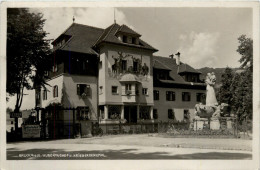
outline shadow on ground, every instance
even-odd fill
[[[200,153],[186,154],[170,155],[166,152],[158,152],[140,153],[136,153],[137,149],[126,149],[116,150],[110,149],[106,150],[78,151],[66,151],[62,149],[31,149],[19,151],[15,148],[8,148],[7,151],[7,160],[124,160],[128,159],[132,160],[145,159],[208,159],[206,160],[215,159],[227,160],[240,159],[252,159],[252,154],[242,153],[216,152]],[[62,154],[67,156],[59,157],[57,156]],[[80,157],[80,156],[88,154],[90,156]],[[49,157],[47,157],[43,154],[49,154]],[[98,153],[100,155],[97,157]],[[90,155],[92,154],[97,156]],[[38,157],[34,157],[37,155]]]

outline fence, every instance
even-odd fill
[[[204,120],[195,120],[192,122],[158,122],[158,133],[161,134],[166,134],[176,136],[209,136],[215,136],[234,137],[241,137],[241,136],[240,132],[244,132],[244,137],[246,132],[247,136],[248,136],[248,132],[250,129],[251,122],[250,121],[246,123],[239,123],[236,118],[221,118],[215,122],[214,121],[210,121],[206,119]],[[219,122],[217,126],[216,123],[217,122]]]
[[[76,122],[73,126],[73,123],[65,122],[60,120],[56,120],[53,124],[53,122],[48,122],[48,124],[44,126],[41,126],[41,130],[42,134],[41,137],[44,138],[54,139],[65,138],[73,138],[77,136],[81,136],[81,124],[77,123]],[[45,138],[44,136],[45,134]],[[44,129],[45,128],[47,129]]]
[[[120,123],[118,124],[101,124],[99,125],[101,129],[102,129],[104,134],[132,134],[149,133],[156,133],[158,132],[158,128],[157,123],[131,123],[133,124],[129,123],[123,124],[124,123]]]
[[[163,121],[157,123],[158,128],[156,129],[158,129],[158,133],[166,133],[170,131],[175,129],[176,130],[188,130],[190,127],[190,123],[188,122],[161,122]]]

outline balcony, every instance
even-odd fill
[[[136,91],[134,90],[125,90],[124,92],[123,90],[122,97],[122,102],[133,103],[137,102],[136,101],[136,96],[137,98]]]

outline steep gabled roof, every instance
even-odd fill
[[[154,58],[153,68],[157,69],[170,70],[172,70],[170,68],[163,64],[159,61],[155,59]]]
[[[176,82],[183,83],[187,82],[178,74],[178,67],[176,63],[176,60],[171,58],[164,57],[158,56],[154,56],[154,60],[157,60],[158,61],[165,66],[171,69],[170,74],[169,72],[170,77],[174,79],[175,81]]]
[[[201,72],[193,68],[187,64],[183,63],[180,64],[179,73],[186,73],[184,72],[190,73],[194,73],[201,74]]]
[[[139,37],[141,36],[141,35],[133,30],[127,26],[123,24],[124,25],[121,25],[119,29],[118,28],[117,33],[124,33],[132,35]]]
[[[125,43],[119,40],[116,34],[118,31],[122,26],[121,26],[116,23],[114,23],[103,31],[102,35],[101,35],[93,46],[95,47],[102,43],[109,43],[121,45],[132,47],[146,49],[154,51],[159,51],[144,41],[140,39],[139,40],[139,45],[133,44]],[[126,26],[123,26],[124,30],[126,30]],[[140,34],[136,33],[134,34],[138,34],[138,35]],[[127,31],[130,31],[130,27],[129,30]]]
[[[93,54],[97,54],[92,48],[92,46],[102,34],[104,30],[103,29],[85,25],[73,23],[70,27],[63,32],[58,38],[54,40],[53,44],[63,35],[71,36],[71,38],[64,44],[60,47],[58,48],[61,50],[77,52],[82,53]]]
[[[102,42],[106,41],[117,42],[117,38],[116,36],[111,36],[111,30],[112,31],[113,31],[115,35],[115,32],[114,31],[120,27],[118,24],[115,23],[106,28],[97,40],[93,46],[95,46],[101,43]],[[113,35],[113,32],[112,34]]]
[[[140,35],[125,25],[121,26],[115,23],[105,29],[74,23],[71,26],[65,30],[61,35],[52,42],[52,44],[54,44],[58,41],[59,41],[65,37],[69,39],[63,44],[59,47],[57,49],[68,51],[78,52],[80,53],[95,54],[96,56],[97,52],[92,48],[95,47],[101,43],[111,43],[121,45],[138,48],[146,49],[154,51],[154,52],[159,50],[154,48],[144,41],[140,39],[139,40],[139,45],[125,43],[121,41],[117,38],[116,34],[118,31],[125,32],[129,34],[134,34],[138,37]]]
[[[187,82],[183,79],[181,75],[179,75],[181,69],[182,70],[192,71],[195,73],[200,73],[200,72],[196,70],[187,64],[181,63],[179,67],[176,63],[176,59],[169,58],[165,57],[157,56],[153,56],[154,62],[157,62],[161,64],[159,67],[158,64],[155,68],[159,69],[161,67],[165,67],[170,69],[170,70],[169,74],[172,79],[173,77],[173,80],[160,80],[162,83],[173,84],[193,85],[205,86],[205,84],[203,83],[197,83]]]

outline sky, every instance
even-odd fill
[[[136,8],[132,7],[126,8],[99,8],[34,8],[29,10],[32,12],[41,12],[45,20],[44,30],[49,33],[47,39],[55,39],[72,24],[74,15],[75,23],[88,25],[101,28],[106,28],[114,23],[115,18],[117,24],[125,24],[140,34],[142,39],[155,48],[160,50],[153,55],[167,57],[171,54],[181,53],[180,57],[181,61],[190,65],[195,68],[210,67],[217,68],[230,67],[234,68],[240,66],[239,60],[240,56],[236,51],[238,44],[237,38],[243,34],[251,38],[253,37],[252,29],[252,9],[248,8],[212,8],[172,7],[167,8],[141,7]],[[30,109],[34,107],[31,96],[35,91],[26,91],[28,95],[24,97],[24,101],[21,109]],[[11,97],[6,106],[13,108],[16,99]]]

